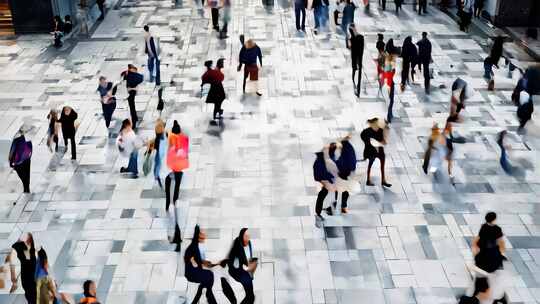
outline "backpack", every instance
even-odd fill
[[[189,139],[187,136],[180,134],[178,135],[174,134],[170,134],[169,137],[170,142],[169,147],[167,153],[167,165],[171,170],[175,172],[179,172],[185,169],[189,168],[188,150],[189,148]]]

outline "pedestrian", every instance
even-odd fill
[[[208,0],[207,3],[207,4],[211,9],[211,15],[212,25],[214,30],[219,32],[219,0]]]
[[[59,120],[61,127],[64,142],[65,150],[67,153],[68,141],[69,140],[71,144],[71,159],[74,160],[76,159],[76,146],[75,137],[78,126],[77,118],[78,120],[78,114],[69,106],[64,106]]]
[[[147,56],[147,61],[149,73],[149,81],[154,83],[155,79],[154,69],[158,62],[159,58],[158,53],[158,47],[156,41],[150,32],[148,24],[144,26],[145,53]]]
[[[418,3],[418,14],[421,15],[422,15],[422,11],[425,14],[427,14],[427,0],[419,0]]]
[[[36,248],[34,242],[33,235],[28,232],[23,235],[21,239],[20,239],[11,246],[12,250],[6,257],[6,261],[10,266],[10,272],[13,286],[11,290],[16,290],[17,282],[17,277],[15,271],[14,258],[17,257],[20,263],[20,276],[23,289],[25,294],[25,298],[28,304],[36,304],[37,293],[35,276],[37,263],[36,252]]]
[[[105,0],[96,0],[96,2],[98,6],[100,12],[100,16],[99,16],[98,20],[104,20],[105,12]]]
[[[37,253],[37,258],[35,275],[36,285],[36,304],[48,304],[61,303],[60,296],[57,292],[56,284],[49,271],[49,266],[47,254],[42,247]]]
[[[463,0],[462,4],[462,8],[460,12],[460,30],[461,30],[468,33],[472,19],[472,18],[474,11],[474,0]]]
[[[30,193],[30,169],[32,153],[32,141],[27,141],[22,130],[19,130],[16,134],[12,142],[8,158],[10,167],[14,169],[21,180],[23,187],[23,193]]]
[[[189,168],[189,138],[184,134],[183,134],[180,126],[176,120],[174,120],[172,129],[168,136],[168,140],[167,165],[171,171],[167,176],[165,180],[166,204],[165,208],[169,218],[169,241],[177,245],[175,251],[180,252],[181,237],[181,233],[178,222],[176,203],[179,197],[179,189],[183,174],[183,170]],[[169,207],[171,203],[171,182],[174,177],[174,183],[172,200],[173,208],[172,212],[169,212]]]
[[[351,145],[350,140],[351,136],[349,135],[339,140],[335,143],[330,144],[329,149],[329,156],[332,161],[334,161],[337,168],[337,176],[335,176],[336,194],[336,201],[334,201],[333,205],[326,208],[327,215],[333,215],[333,211],[332,207],[337,208],[337,194],[341,194],[341,214],[348,214],[348,206],[347,202],[350,195],[350,192],[353,186],[352,183],[356,183],[350,178],[356,169],[356,165],[357,161],[356,157],[356,153],[353,146]]]
[[[111,120],[112,120],[112,116],[116,108],[116,99],[115,95],[117,90],[117,85],[113,85],[113,83],[108,81],[106,77],[100,75],[99,80],[99,84],[97,90],[99,92],[101,99],[100,98],[104,118],[105,122],[106,128],[109,128]]]
[[[64,35],[66,35],[72,32],[73,28],[72,20],[70,15],[65,15],[64,20],[64,30],[63,28]]]
[[[219,32],[219,39],[224,39],[228,38],[227,31],[228,33],[228,23],[230,22],[231,18],[231,0],[221,0],[221,6],[223,9],[223,25],[220,31]]]
[[[526,124],[532,117],[534,110],[534,105],[530,94],[526,93],[528,92],[524,90],[519,93],[519,104],[517,110],[517,114],[519,121],[518,133],[524,133],[524,128]]]
[[[359,98],[361,88],[362,72],[362,68],[364,48],[364,35],[359,34],[354,23],[351,23],[349,29],[350,32],[349,45],[351,53],[352,75],[353,84],[354,88],[354,94]],[[358,75],[358,79],[359,80],[355,81],[356,72]]]
[[[121,155],[125,157],[129,157],[129,159],[127,167],[120,167],[120,173],[124,173],[128,172],[132,174],[134,178],[138,178],[138,159],[139,149],[145,145],[145,144],[135,133],[132,127],[132,122],[128,119],[124,119],[121,126],[117,140],[117,146]]]
[[[167,151],[167,145],[165,128],[165,124],[163,120],[157,119],[155,127],[155,136],[153,144],[153,147],[155,151],[154,164],[154,177],[158,184],[161,189],[163,188],[160,176],[161,176],[161,169],[164,157]]]
[[[60,16],[56,15],[53,19],[53,23],[54,25],[52,34],[53,36],[53,45],[57,48],[58,48],[62,47],[63,43],[62,38],[64,34],[64,24]]]
[[[305,32],[305,22],[306,16],[307,0],[295,0],[294,3],[294,9],[296,26],[296,30]]]
[[[436,178],[443,168],[444,161],[447,161],[447,166],[448,174],[451,179],[452,175],[452,157],[453,147],[452,143],[439,128],[435,123],[431,130],[431,135],[428,141],[428,146],[424,156],[423,169],[424,173],[427,174],[431,173],[435,175]]]
[[[386,8],[386,0],[379,0],[379,3],[382,7],[383,12]]]
[[[47,116],[48,121],[49,121],[48,125],[47,136],[47,145],[51,153],[52,151],[53,153],[52,145],[54,142],[55,146],[54,152],[58,152],[58,140],[59,142],[58,136],[59,130],[58,126],[59,126],[58,114],[56,110],[53,109],[52,108]]]
[[[122,73],[123,78],[126,82],[126,84],[128,95],[128,104],[130,112],[131,122],[132,128],[136,130],[137,126],[138,118],[136,110],[135,98],[137,94],[137,88],[139,84],[143,82],[143,75],[138,73],[138,69],[132,64],[128,64],[128,70],[123,72]]]
[[[377,157],[380,161],[381,175],[381,183],[383,187],[391,187],[392,185],[387,182],[385,174],[385,154],[383,146],[387,144],[387,126],[380,127],[379,118],[373,118],[368,120],[368,127],[361,132],[360,136],[365,146],[363,154],[364,160],[367,159],[369,160],[367,171],[367,175],[366,186],[375,186],[371,181],[371,169],[374,162]]]
[[[402,4],[403,0],[394,0],[395,4],[396,15],[399,15],[399,10],[402,10]]]
[[[356,8],[355,4],[350,0],[346,0],[346,4],[343,10],[343,14],[342,18],[341,27],[342,31],[345,36],[345,41],[347,46],[348,39],[347,38],[348,33],[349,25],[354,22],[354,16]]]
[[[488,84],[488,91],[493,91],[494,89],[495,82],[494,81],[494,75],[493,68],[494,64],[493,59],[490,55],[484,59],[483,65],[484,69],[484,74],[483,76],[486,81]]]
[[[205,242],[207,237],[204,230],[200,229],[199,225],[195,225],[194,234],[190,245],[186,249],[184,256],[185,270],[185,276],[188,281],[194,283],[198,283],[199,285],[195,296],[191,303],[194,304],[198,303],[200,298],[202,295],[202,290],[206,287],[206,297],[209,304],[217,304],[217,302],[212,291],[213,283],[214,285],[214,277],[213,272],[205,268],[210,268],[215,265],[207,259]]]
[[[379,53],[383,53],[385,51],[385,47],[384,36],[382,33],[378,33],[377,36],[376,48],[378,52]]]
[[[418,59],[418,51],[416,47],[412,41],[412,37],[408,35],[405,39],[402,46],[401,56],[403,60],[402,62],[401,83],[401,90],[404,91],[406,86],[409,82],[409,74],[411,74],[412,79],[414,83],[415,67],[416,63]]]
[[[500,132],[499,132],[497,136],[497,143],[501,150],[501,154],[500,159],[499,161],[502,168],[507,174],[511,175],[513,170],[513,166],[511,164],[508,159],[507,151],[507,147],[504,143],[504,139],[506,138],[507,132],[508,131],[504,130]]]
[[[321,184],[321,189],[317,196],[315,209],[316,217],[321,220],[325,220],[324,219],[321,214],[323,207],[324,201],[329,192],[335,192],[336,188],[334,183],[337,172],[337,165],[330,159],[329,152],[329,146],[327,146],[321,151],[316,153],[316,157],[315,161],[313,165],[313,170],[314,180]],[[333,175],[331,171],[335,173]]]
[[[474,15],[477,19],[478,18],[480,17],[484,7],[484,4],[485,0],[475,0],[474,3]]]
[[[478,234],[472,241],[472,250],[475,261],[475,265],[486,272],[491,273],[503,268],[503,261],[506,260],[505,253],[506,248],[502,230],[496,223],[497,216],[495,212],[488,212],[485,217],[486,222],[482,225]]]
[[[261,50],[252,39],[248,39],[245,44],[240,51],[239,56],[239,65],[237,69],[239,72],[244,64],[243,90],[243,93],[246,94],[246,82],[249,75],[250,81],[254,82],[257,96],[262,96],[258,88],[258,80],[259,68],[257,65],[257,58],[259,61],[260,66],[262,69],[262,54]]]
[[[389,40],[386,44],[386,49],[384,55],[384,64],[382,70],[382,75],[381,80],[382,84],[380,84],[381,88],[385,83],[389,88],[389,102],[387,112],[387,119],[388,123],[391,123],[393,116],[393,109],[395,93],[395,87],[394,78],[396,70],[396,50],[393,43],[393,39],[389,39]]]
[[[228,263],[229,273],[233,279],[240,283],[243,287],[245,292],[245,297],[241,302],[241,304],[253,304],[255,301],[255,296],[253,288],[253,276],[258,264],[258,260],[253,255],[253,251],[252,246],[247,228],[242,228],[238,236],[234,241],[228,257]]]
[[[425,93],[428,94],[430,93],[430,81],[431,75],[429,66],[432,60],[432,47],[431,43],[427,37],[428,36],[427,32],[423,32],[421,40],[417,42],[418,50],[418,59],[420,67],[423,71],[424,81]]]
[[[498,63],[503,54],[504,37],[500,36],[496,36],[498,37],[495,37],[494,42],[491,48],[489,57],[491,57],[492,62],[498,69],[499,67]]]
[[[450,106],[450,110],[448,119],[452,122],[461,122],[463,118],[459,115],[461,110],[465,109],[465,101],[473,96],[474,92],[471,86],[464,80],[458,77],[453,83],[451,88],[452,92]]]
[[[205,84],[210,84],[210,88],[207,95],[206,103],[214,103],[213,118],[215,120],[222,117],[223,111],[221,108],[222,103],[226,98],[225,90],[223,86],[224,76],[222,70],[224,67],[224,57],[217,60],[216,69],[209,69],[203,74],[202,78],[202,82],[201,87]]]

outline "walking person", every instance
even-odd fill
[[[496,36],[498,37],[495,37],[494,42],[491,48],[489,57],[491,57],[492,62],[498,69],[499,67],[498,62],[499,64],[500,58],[504,56],[503,55],[504,37],[500,36]]]
[[[245,297],[239,304],[253,304],[255,301],[255,296],[253,288],[253,276],[258,264],[258,260],[253,255],[253,251],[252,246],[247,228],[242,228],[238,236],[234,241],[228,257],[228,265],[229,273],[233,279],[240,283],[243,287],[245,292]]]
[[[460,13],[460,30],[461,30],[467,33],[469,32],[470,24],[471,24],[474,11],[474,0],[463,0]]]
[[[153,143],[153,149],[155,150],[154,165],[154,169],[153,171],[155,180],[157,181],[159,188],[163,189],[161,178],[161,169],[164,157],[167,151],[167,145],[165,127],[165,123],[162,119],[157,119],[155,127],[155,137]]]
[[[134,178],[138,178],[138,159],[139,149],[143,147],[145,144],[135,133],[132,126],[131,122],[128,118],[123,120],[117,140],[117,146],[119,150],[121,155],[125,157],[129,157],[129,159],[127,167],[120,167],[120,173],[131,173]]]
[[[154,68],[159,64],[158,49],[155,38],[151,34],[148,25],[145,25],[144,28],[145,51],[145,53],[147,56],[147,61],[149,73],[149,78],[150,82],[154,82],[155,80]]]
[[[493,57],[489,56],[484,59],[483,65],[484,69],[484,73],[483,77],[486,81],[488,84],[488,88],[487,86],[488,91],[492,91],[495,89],[494,74],[493,70],[494,62]]]
[[[23,187],[23,193],[30,193],[30,169],[32,153],[32,141],[27,141],[22,130],[19,130],[16,134],[12,142],[8,158],[10,167],[14,169],[21,180]]]
[[[59,120],[61,127],[64,143],[65,148],[67,153],[68,141],[69,140],[71,144],[71,159],[74,160],[76,159],[76,148],[75,135],[78,125],[77,121],[78,115],[70,106],[64,106]]]
[[[360,136],[365,146],[363,154],[364,159],[368,159],[369,161],[367,171],[367,177],[366,186],[375,186],[371,181],[371,169],[374,162],[377,157],[380,161],[381,177],[381,183],[383,187],[391,187],[392,185],[387,182],[385,174],[385,154],[383,146],[387,144],[387,126],[381,127],[378,118],[373,118],[368,120],[368,127],[361,132]]]
[[[357,161],[356,157],[356,153],[353,146],[351,145],[350,140],[351,136],[349,135],[339,140],[335,143],[332,143],[329,148],[329,153],[330,159],[334,161],[337,168],[337,175],[335,179],[336,191],[336,201],[334,201],[333,205],[326,208],[327,215],[333,215],[333,211],[332,207],[337,208],[337,193],[341,194],[341,214],[348,214],[348,206],[347,202],[350,195],[351,188],[353,187],[352,183],[356,183],[350,177],[356,169],[356,165]]]
[[[349,28],[350,34],[349,44],[351,53],[352,75],[355,96],[359,97],[361,88],[362,72],[362,68],[364,48],[364,35],[359,34],[354,23],[351,23]],[[356,72],[358,75],[357,81],[355,81]]]
[[[395,4],[396,15],[399,15],[399,10],[402,10],[402,6],[403,0],[394,0]]]
[[[382,69],[382,73],[381,82],[382,80],[381,88],[385,83],[389,88],[389,102],[387,112],[387,119],[388,123],[391,123],[393,116],[393,109],[395,94],[395,85],[394,78],[396,71],[396,50],[393,43],[393,39],[389,39],[389,40],[386,44],[386,50],[384,54],[384,65]]]
[[[132,128],[136,130],[137,126],[138,118],[136,110],[135,98],[137,94],[137,88],[139,84],[143,82],[143,75],[138,73],[138,69],[132,64],[128,64],[128,70],[123,72],[122,73],[123,78],[126,82],[126,84],[128,95],[128,104],[130,112],[131,122]]]
[[[101,76],[99,78],[99,84],[97,90],[99,92],[101,99],[101,104],[106,128],[109,128],[111,120],[112,120],[112,116],[116,108],[116,99],[115,95],[118,87],[111,82],[107,81],[107,77]]]
[[[474,288],[473,293],[471,297],[465,295],[461,296],[459,300],[459,304],[475,304],[486,303],[501,304],[507,302],[501,302],[493,301],[492,293],[489,284],[488,278],[484,277],[478,277],[474,279]]]
[[[519,102],[517,110],[517,115],[519,122],[519,126],[517,132],[520,134],[524,133],[525,129],[524,129],[527,122],[531,120],[534,109],[534,104],[530,94],[528,94],[526,90],[522,90],[519,94]]]
[[[99,16],[98,20],[104,20],[105,12],[105,0],[96,0],[96,5],[97,3],[100,12],[100,16]]]
[[[53,109],[52,108],[47,116],[48,121],[49,121],[48,125],[47,136],[47,145],[51,153],[52,151],[53,153],[52,145],[54,142],[55,146],[54,151],[57,152],[58,150],[58,144],[59,140],[58,136],[59,132],[59,127],[58,129],[59,123],[58,114],[56,110]]]
[[[425,93],[429,95],[430,93],[430,80],[431,76],[430,69],[430,64],[432,60],[432,46],[430,40],[426,37],[428,36],[427,32],[423,32],[421,40],[417,42],[418,48],[418,61],[420,66],[423,71],[424,81]]]
[[[17,257],[20,263],[20,274],[22,286],[24,290],[26,300],[28,304],[36,304],[37,292],[35,276],[37,263],[36,250],[33,237],[31,233],[25,233],[21,239],[20,239],[11,246],[12,250],[6,257],[6,263],[8,263],[10,267],[10,275],[13,286],[11,290],[16,290],[17,286],[17,277],[14,262],[14,258]]]
[[[337,167],[335,163],[330,159],[329,150],[329,146],[327,146],[321,151],[316,153],[316,157],[315,161],[313,165],[313,170],[314,180],[320,183],[321,189],[317,196],[315,208],[316,217],[321,220],[325,220],[324,219],[321,214],[323,207],[324,201],[329,192],[335,192],[336,188],[334,183],[337,172]],[[330,173],[334,171],[334,174]]]
[[[385,59],[385,45],[384,38],[383,34],[379,33],[377,35],[376,50],[377,48],[377,57],[375,60],[376,67],[377,71],[377,74],[376,79],[379,85],[378,95],[377,98],[381,93],[382,95],[382,90],[383,80],[382,82],[383,71]]]
[[[507,131],[505,130],[502,131],[497,134],[497,143],[501,150],[501,155],[499,161],[501,166],[505,172],[507,174],[511,175],[513,170],[513,166],[511,164],[508,159],[507,149],[508,149],[504,142],[505,137],[506,139]]]
[[[449,177],[453,184],[452,173],[452,159],[453,145],[451,140],[445,136],[445,135],[439,128],[435,123],[431,130],[431,135],[428,142],[428,146],[424,157],[423,166],[423,170],[426,175],[430,173],[435,174],[435,178],[439,179],[439,174],[443,168],[444,161],[447,161],[447,168]]]
[[[343,14],[342,18],[341,27],[342,31],[345,36],[346,47],[347,46],[348,40],[348,36],[347,38],[348,33],[349,25],[354,22],[354,16],[356,8],[355,4],[350,0],[346,0],[346,4],[344,8],[343,9]]]
[[[453,83],[451,88],[452,92],[450,106],[450,111],[448,119],[451,122],[460,122],[464,119],[460,116],[460,112],[465,108],[465,101],[471,97],[472,97],[474,93],[472,87],[470,87],[466,81],[458,77]]]
[[[408,35],[403,42],[401,56],[403,60],[402,62],[401,83],[401,90],[404,91],[406,86],[409,82],[409,74],[411,74],[412,79],[414,83],[414,78],[415,72],[414,68],[416,64],[418,55],[418,51],[416,47],[412,41],[412,37]]]
[[[207,3],[207,4],[211,9],[211,14],[212,26],[214,30],[219,32],[219,0],[208,0]]]
[[[418,14],[421,15],[422,15],[422,11],[425,14],[427,14],[427,0],[418,0]]]
[[[222,70],[224,67],[224,57],[217,60],[216,69],[209,69],[203,74],[202,78],[202,82],[201,87],[205,84],[210,84],[210,88],[207,96],[206,103],[214,103],[213,118],[215,120],[222,117],[223,113],[221,106],[226,97],[225,91],[223,86],[224,76]]]
[[[262,96],[258,88],[258,80],[259,68],[257,65],[257,58],[259,61],[260,66],[262,69],[262,54],[261,50],[252,39],[248,39],[245,44],[240,51],[239,56],[239,65],[236,71],[240,71],[242,69],[242,65],[244,65],[243,90],[243,93],[246,94],[246,82],[249,75],[250,81],[254,82],[257,96]]]
[[[37,253],[37,258],[35,275],[36,285],[36,304],[48,304],[61,303],[61,296],[57,291],[56,284],[54,280],[49,272],[49,266],[47,254],[42,247]]]
[[[228,33],[228,25],[231,19],[231,0],[221,0],[221,6],[223,9],[223,25],[219,32],[219,39],[224,39],[228,38],[227,31]]]
[[[206,297],[209,304],[218,304],[214,296],[212,289],[214,282],[214,277],[213,272],[204,268],[210,268],[216,265],[206,259],[206,249],[205,242],[207,237],[204,230],[200,229],[199,225],[195,225],[194,234],[190,245],[186,249],[184,256],[185,270],[185,276],[188,281],[194,283],[199,283],[199,285],[195,296],[191,303],[193,304],[197,304],[202,294],[203,289],[206,288]]]
[[[503,267],[503,261],[506,260],[505,253],[506,248],[502,230],[496,223],[497,216],[495,212],[488,212],[485,217],[486,222],[482,225],[478,234],[472,241],[472,249],[475,261],[475,265],[481,269],[489,273],[495,272]]]
[[[189,138],[181,132],[181,127],[175,119],[172,129],[168,136],[168,140],[167,165],[171,171],[167,176],[165,180],[166,204],[165,208],[169,218],[169,227],[168,232],[170,242],[176,244],[175,251],[179,252],[181,243],[181,233],[178,222],[176,203],[179,197],[179,189],[183,174],[183,171],[189,167],[189,161],[188,157],[189,153]],[[171,203],[171,182],[174,177],[174,183],[172,201],[173,208],[172,212],[169,212],[169,207]]]
[[[296,30],[305,32],[305,23],[306,15],[307,1],[305,0],[295,0],[294,3],[294,9],[296,26]]]

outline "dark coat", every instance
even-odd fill
[[[353,69],[360,68],[362,67],[364,48],[364,36],[360,34],[356,34],[356,35],[350,38],[351,46],[351,60]]]
[[[420,63],[430,63],[432,56],[431,57],[432,50],[432,46],[430,41],[426,38],[417,42],[418,48],[418,53],[419,51],[418,58]]]
[[[61,127],[62,133],[64,137],[71,137],[75,135],[76,128],[75,127],[75,122],[78,118],[78,114],[72,109],[69,115],[65,115],[64,111],[62,109],[62,113],[60,117],[59,122],[61,123]]]

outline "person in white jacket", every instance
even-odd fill
[[[129,119],[125,119],[122,123],[119,135],[117,141],[117,145],[121,155],[129,157],[129,161],[127,167],[121,167],[119,172],[123,173],[128,172],[133,174],[136,179],[138,176],[138,153],[140,148],[146,145],[145,142],[136,135],[132,128],[132,124]]]

